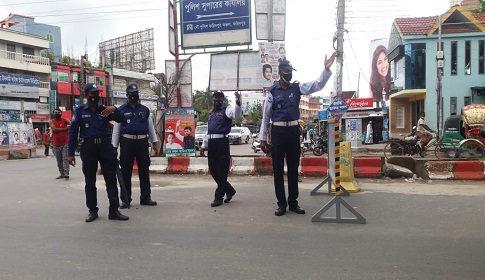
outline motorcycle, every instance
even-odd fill
[[[424,157],[424,153],[418,143],[419,139],[416,133],[416,126],[413,126],[412,132],[406,135],[398,134],[404,138],[399,139],[391,138],[387,141],[388,143],[384,149],[384,154],[387,159],[393,156],[400,156],[407,155],[412,156],[418,154],[422,157]]]
[[[319,156],[323,155],[324,153],[328,153],[328,144],[327,139],[322,136],[316,137],[314,145],[313,150],[314,155]]]
[[[313,144],[311,140],[305,140],[300,143],[301,153],[302,158],[304,156],[304,152],[307,151],[313,150]]]

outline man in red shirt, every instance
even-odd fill
[[[45,156],[49,156],[50,142],[50,129],[48,128],[47,127],[46,131],[43,136],[43,143],[45,147],[45,153],[44,151]]]
[[[53,133],[53,147],[54,155],[56,156],[57,164],[60,174],[56,179],[69,178],[69,166],[67,149],[68,145],[68,131],[71,121],[62,117],[62,111],[57,107],[53,112],[54,118],[50,120],[50,127]]]

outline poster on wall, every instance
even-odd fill
[[[196,156],[194,132],[195,126],[195,110],[192,108],[186,108],[178,109],[167,108],[165,111],[165,153],[166,157],[181,156]]]
[[[32,124],[28,123],[8,123],[4,122],[2,125],[2,146],[6,146],[6,143],[8,143],[8,147],[12,148],[19,147],[26,147],[33,144],[34,139],[33,138],[33,129]]]

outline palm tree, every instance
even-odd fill
[[[194,109],[198,112],[202,112],[204,110],[209,110],[211,109],[213,104],[212,94],[207,88],[205,91],[197,90],[195,92],[193,104]]]

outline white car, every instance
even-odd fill
[[[203,139],[207,131],[208,127],[207,125],[200,125],[195,128],[195,146],[198,151],[201,146],[202,146]]]
[[[232,127],[230,132],[228,136],[229,140],[230,143],[239,144],[240,144],[244,141],[246,144],[248,143],[250,138],[251,138],[251,134],[250,130],[246,127]]]

